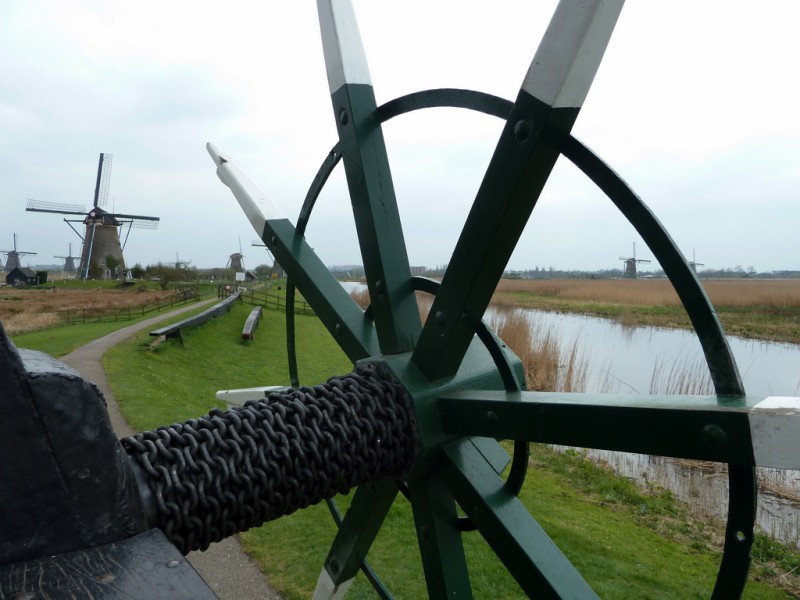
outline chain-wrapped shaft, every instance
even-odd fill
[[[411,403],[403,388],[369,364],[346,376],[333,378],[322,385],[291,390],[226,411],[215,409],[204,417],[124,438],[121,444],[145,474],[156,505],[156,525],[183,552],[206,549],[211,543],[344,492],[363,483],[385,477],[401,478],[414,463],[418,445]]]

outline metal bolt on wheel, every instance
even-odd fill
[[[739,598],[747,578],[755,512],[755,465],[797,468],[796,444],[787,438],[754,439],[755,425],[772,416],[785,417],[793,406],[747,397],[718,320],[693,271],[656,218],[616,173],[570,134],[622,8],[622,0],[584,2],[561,0],[514,102],[472,91],[446,89],[423,91],[377,106],[352,7],[347,0],[317,1],[333,112],[339,138],[312,184],[296,227],[214,144],[207,145],[221,180],[230,188],[262,240],[290,276],[289,307],[295,284],[353,363],[382,374],[412,405],[415,445],[410,467],[403,475],[370,472],[371,482],[357,489],[320,574],[315,598],[341,598],[362,564],[399,490],[404,490],[411,504],[430,598],[472,596],[462,539],[464,529],[476,528],[529,596],[560,598],[595,598],[595,593],[516,497],[527,466],[528,441],[717,461],[729,464],[730,502],[723,557],[712,598]],[[634,397],[526,392],[520,362],[481,322],[488,303],[559,155],[567,157],[605,192],[641,235],[673,283],[699,336],[716,390],[713,397]],[[505,125],[440,285],[411,275],[380,123],[404,113],[434,106],[467,108],[505,119]],[[320,190],[337,163],[343,162],[372,305],[361,311],[306,243],[303,234]],[[486,459],[497,452],[497,439],[516,440],[510,479],[498,475],[508,462]],[[414,294],[420,288],[435,295],[429,318],[422,326]],[[291,312],[287,313],[292,381],[297,386]]]

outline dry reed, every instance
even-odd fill
[[[679,305],[680,301],[669,280],[526,280],[502,279],[496,288],[497,292],[511,294],[528,293],[546,297],[592,302],[599,302],[658,307]],[[701,282],[712,303],[717,306],[736,307],[764,307],[777,309],[800,308],[800,279],[761,279],[708,279]],[[497,300],[506,303],[513,303],[513,299],[503,298],[501,294]]]
[[[577,340],[568,346],[562,347],[556,337],[549,332],[543,332],[539,323],[531,321],[523,310],[497,307],[488,324],[508,346],[522,361],[528,391],[555,391],[572,392],[585,390],[588,373],[588,364],[580,354]]]
[[[120,290],[71,290],[55,288],[47,289],[43,288],[23,290],[11,288],[0,289],[0,320],[8,333],[15,335],[41,330],[62,323],[59,311],[96,311],[137,309],[144,305],[149,305],[172,296],[173,291],[144,291],[136,293]]]
[[[11,336],[43,330],[60,324],[63,320],[54,312],[40,313],[21,312],[13,315],[3,320],[3,326],[7,334]]]
[[[686,395],[709,395],[714,394],[714,387],[706,363],[702,360],[690,364],[686,359],[673,361],[668,366],[660,359],[654,366],[649,388],[649,394]]]

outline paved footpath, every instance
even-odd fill
[[[237,536],[232,536],[220,542],[212,545],[204,552],[191,552],[187,557],[196,570],[222,600],[248,600],[253,599],[280,600],[281,596],[271,588],[265,575],[261,573],[255,564],[244,552]],[[141,321],[93,341],[58,359],[78,371],[85,379],[95,383],[105,397],[113,427],[119,438],[130,436],[134,432],[122,417],[99,360],[107,350],[138,332],[149,328],[161,321],[210,303],[215,300],[206,300]]]

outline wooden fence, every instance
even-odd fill
[[[82,308],[67,309],[56,311],[65,324],[71,325],[107,321],[124,321],[143,317],[150,313],[157,313],[163,310],[181,306],[199,299],[200,293],[191,295],[183,291],[148,303],[124,307]]]
[[[241,296],[241,300],[246,303],[256,306],[261,306],[268,309],[285,312],[286,308],[286,300],[284,296],[279,295],[272,293],[268,290],[243,290]],[[309,315],[311,316],[316,315],[311,307],[305,300],[300,299],[294,301],[294,306],[295,314]]]

